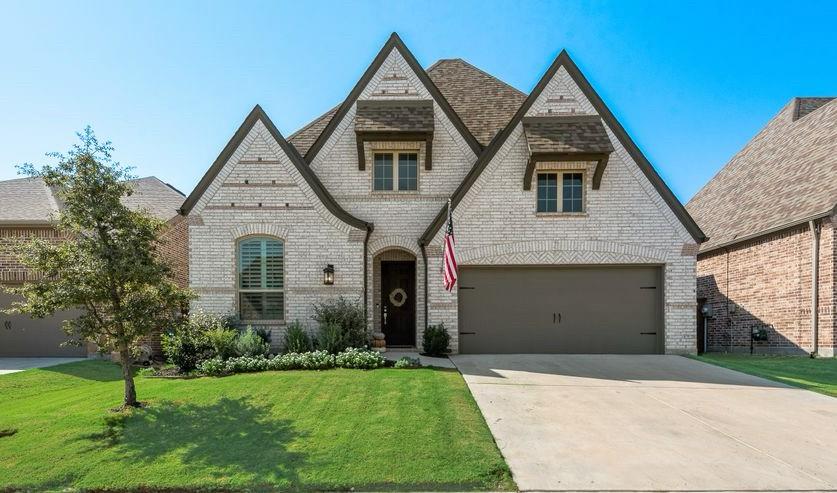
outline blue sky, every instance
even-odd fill
[[[44,161],[44,152],[66,150],[86,124],[116,145],[116,159],[136,167],[137,176],[156,175],[188,194],[254,105],[260,103],[286,136],[343,99],[391,33],[396,30],[425,67],[442,58],[462,58],[528,93],[562,47],[566,49],[679,198],[685,202],[793,96],[837,95],[837,32],[832,21],[837,17],[837,2],[521,2],[479,1],[471,2],[168,2],[5,2],[0,27],[0,136],[0,180],[16,177],[15,163]]]

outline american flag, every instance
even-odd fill
[[[448,208],[447,227],[444,238],[443,271],[444,286],[447,291],[452,291],[458,279],[458,267],[455,252],[455,239],[453,229],[451,200],[449,198],[448,203]]]

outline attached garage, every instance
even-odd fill
[[[551,266],[468,266],[461,269],[459,284],[459,320],[460,352],[465,353],[510,353],[653,354],[663,352],[662,268],[658,266],[597,266],[573,267]]]
[[[21,315],[8,315],[0,312],[0,357],[86,357],[86,349],[82,347],[71,346],[61,347],[62,343],[68,340],[68,336],[61,330],[62,320],[77,316],[78,312],[65,312],[43,319],[35,319]],[[9,294],[0,292],[0,311],[10,307],[13,298]]]

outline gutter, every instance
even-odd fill
[[[372,223],[367,223],[366,234],[364,239],[363,254],[363,310],[365,323],[368,324],[368,243],[374,227]]]
[[[701,255],[725,248],[766,235],[787,229],[824,218],[832,215],[837,216],[837,204],[835,207],[826,211],[810,216],[754,233],[747,235],[722,243],[720,243],[704,250],[699,251],[697,255]]]
[[[812,310],[811,317],[812,341],[812,350],[810,356],[813,358],[818,355],[818,304],[819,290],[818,282],[819,260],[820,226],[819,222],[815,220],[809,220],[809,227],[812,234],[811,261],[811,305]]]
[[[424,330],[426,331],[428,327],[429,323],[428,316],[428,301],[429,297],[428,288],[428,266],[426,250],[426,245],[420,240],[419,243],[423,261],[424,277],[423,285],[424,283]]]

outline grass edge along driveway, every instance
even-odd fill
[[[350,370],[271,372],[186,380],[137,378],[139,397],[149,407],[117,414],[107,411],[120,403],[122,386],[117,365],[102,361],[85,361],[0,376],[0,428],[18,428],[17,434],[0,438],[0,487],[56,491],[68,487],[83,489],[197,488],[311,490],[359,489],[416,490],[513,490],[516,485],[472,397],[458,371],[425,368],[413,370],[383,369],[370,371]]]
[[[827,395],[837,398],[837,358],[813,358],[802,356],[751,355],[716,353],[708,353],[700,356],[691,356],[693,359],[760,377]]]

